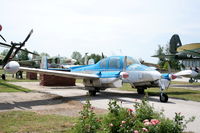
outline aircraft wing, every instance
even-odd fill
[[[177,51],[181,53],[194,55],[195,56],[200,56],[200,43],[190,43],[192,44],[187,44],[180,47],[178,47]]]
[[[82,79],[96,79],[100,78],[99,76],[95,74],[91,74],[79,73],[74,72],[58,71],[53,70],[39,69],[31,68],[23,67],[19,67],[19,70],[23,71],[32,72],[44,74],[58,76],[71,78]]]
[[[163,58],[165,57],[169,58],[170,57],[175,57],[175,55],[174,54],[168,55],[163,54],[161,55],[154,55],[150,57],[154,57]]]

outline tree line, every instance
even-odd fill
[[[76,51],[75,51],[71,54],[71,58],[77,60],[76,64],[81,65],[85,64],[85,58],[87,58],[87,60],[92,59],[94,59],[95,64],[96,63],[103,58],[104,58],[103,52],[102,55],[93,53],[89,55],[87,53],[84,55],[83,56],[80,52]],[[30,57],[27,55],[30,53],[26,52],[27,51],[29,50],[25,49],[25,51],[24,51],[19,51],[16,55],[13,60],[23,61],[26,60],[30,60]],[[46,57],[51,58],[49,54],[44,52],[40,53],[40,54],[36,51],[32,52],[40,56],[33,55],[32,58],[33,59],[39,59],[43,56],[48,56]],[[9,50],[7,49],[3,50],[0,54],[3,57],[5,57],[7,54]]]

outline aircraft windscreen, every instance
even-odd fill
[[[127,57],[127,66],[134,64],[141,64],[137,59],[133,59],[132,57]]]

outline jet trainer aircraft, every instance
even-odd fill
[[[66,69],[71,72],[64,71],[52,70],[48,70],[47,60],[46,63],[44,58],[43,60],[42,69],[28,68],[19,66],[18,62],[14,61],[9,62],[4,68],[7,72],[14,73],[18,71],[18,70],[30,72],[35,72],[50,75],[80,79],[83,79],[83,83],[91,96],[95,96],[97,91],[98,93],[100,90],[104,90],[107,88],[118,88],[122,86],[123,85],[121,84],[126,82],[131,84],[133,88],[137,88],[137,90],[139,94],[144,93],[144,90],[150,87],[160,87],[161,90],[160,99],[161,102],[166,102],[168,101],[168,97],[166,93],[164,93],[164,91],[169,85],[169,80],[174,78],[175,76],[168,74],[163,75],[159,72],[154,69],[151,68],[144,65],[141,65],[140,62],[130,57],[124,56],[110,56],[112,57],[108,57],[101,60],[95,64],[91,65],[71,67],[72,68]]]

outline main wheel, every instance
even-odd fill
[[[137,93],[140,94],[145,94],[144,89],[145,88],[137,88]]]
[[[88,93],[89,91],[89,96],[96,96],[96,91],[94,90],[89,90]]]
[[[5,74],[2,74],[1,76],[3,80],[6,80],[6,78]]]
[[[163,102],[168,102],[168,95],[165,93],[161,93],[160,96],[160,101]]]

